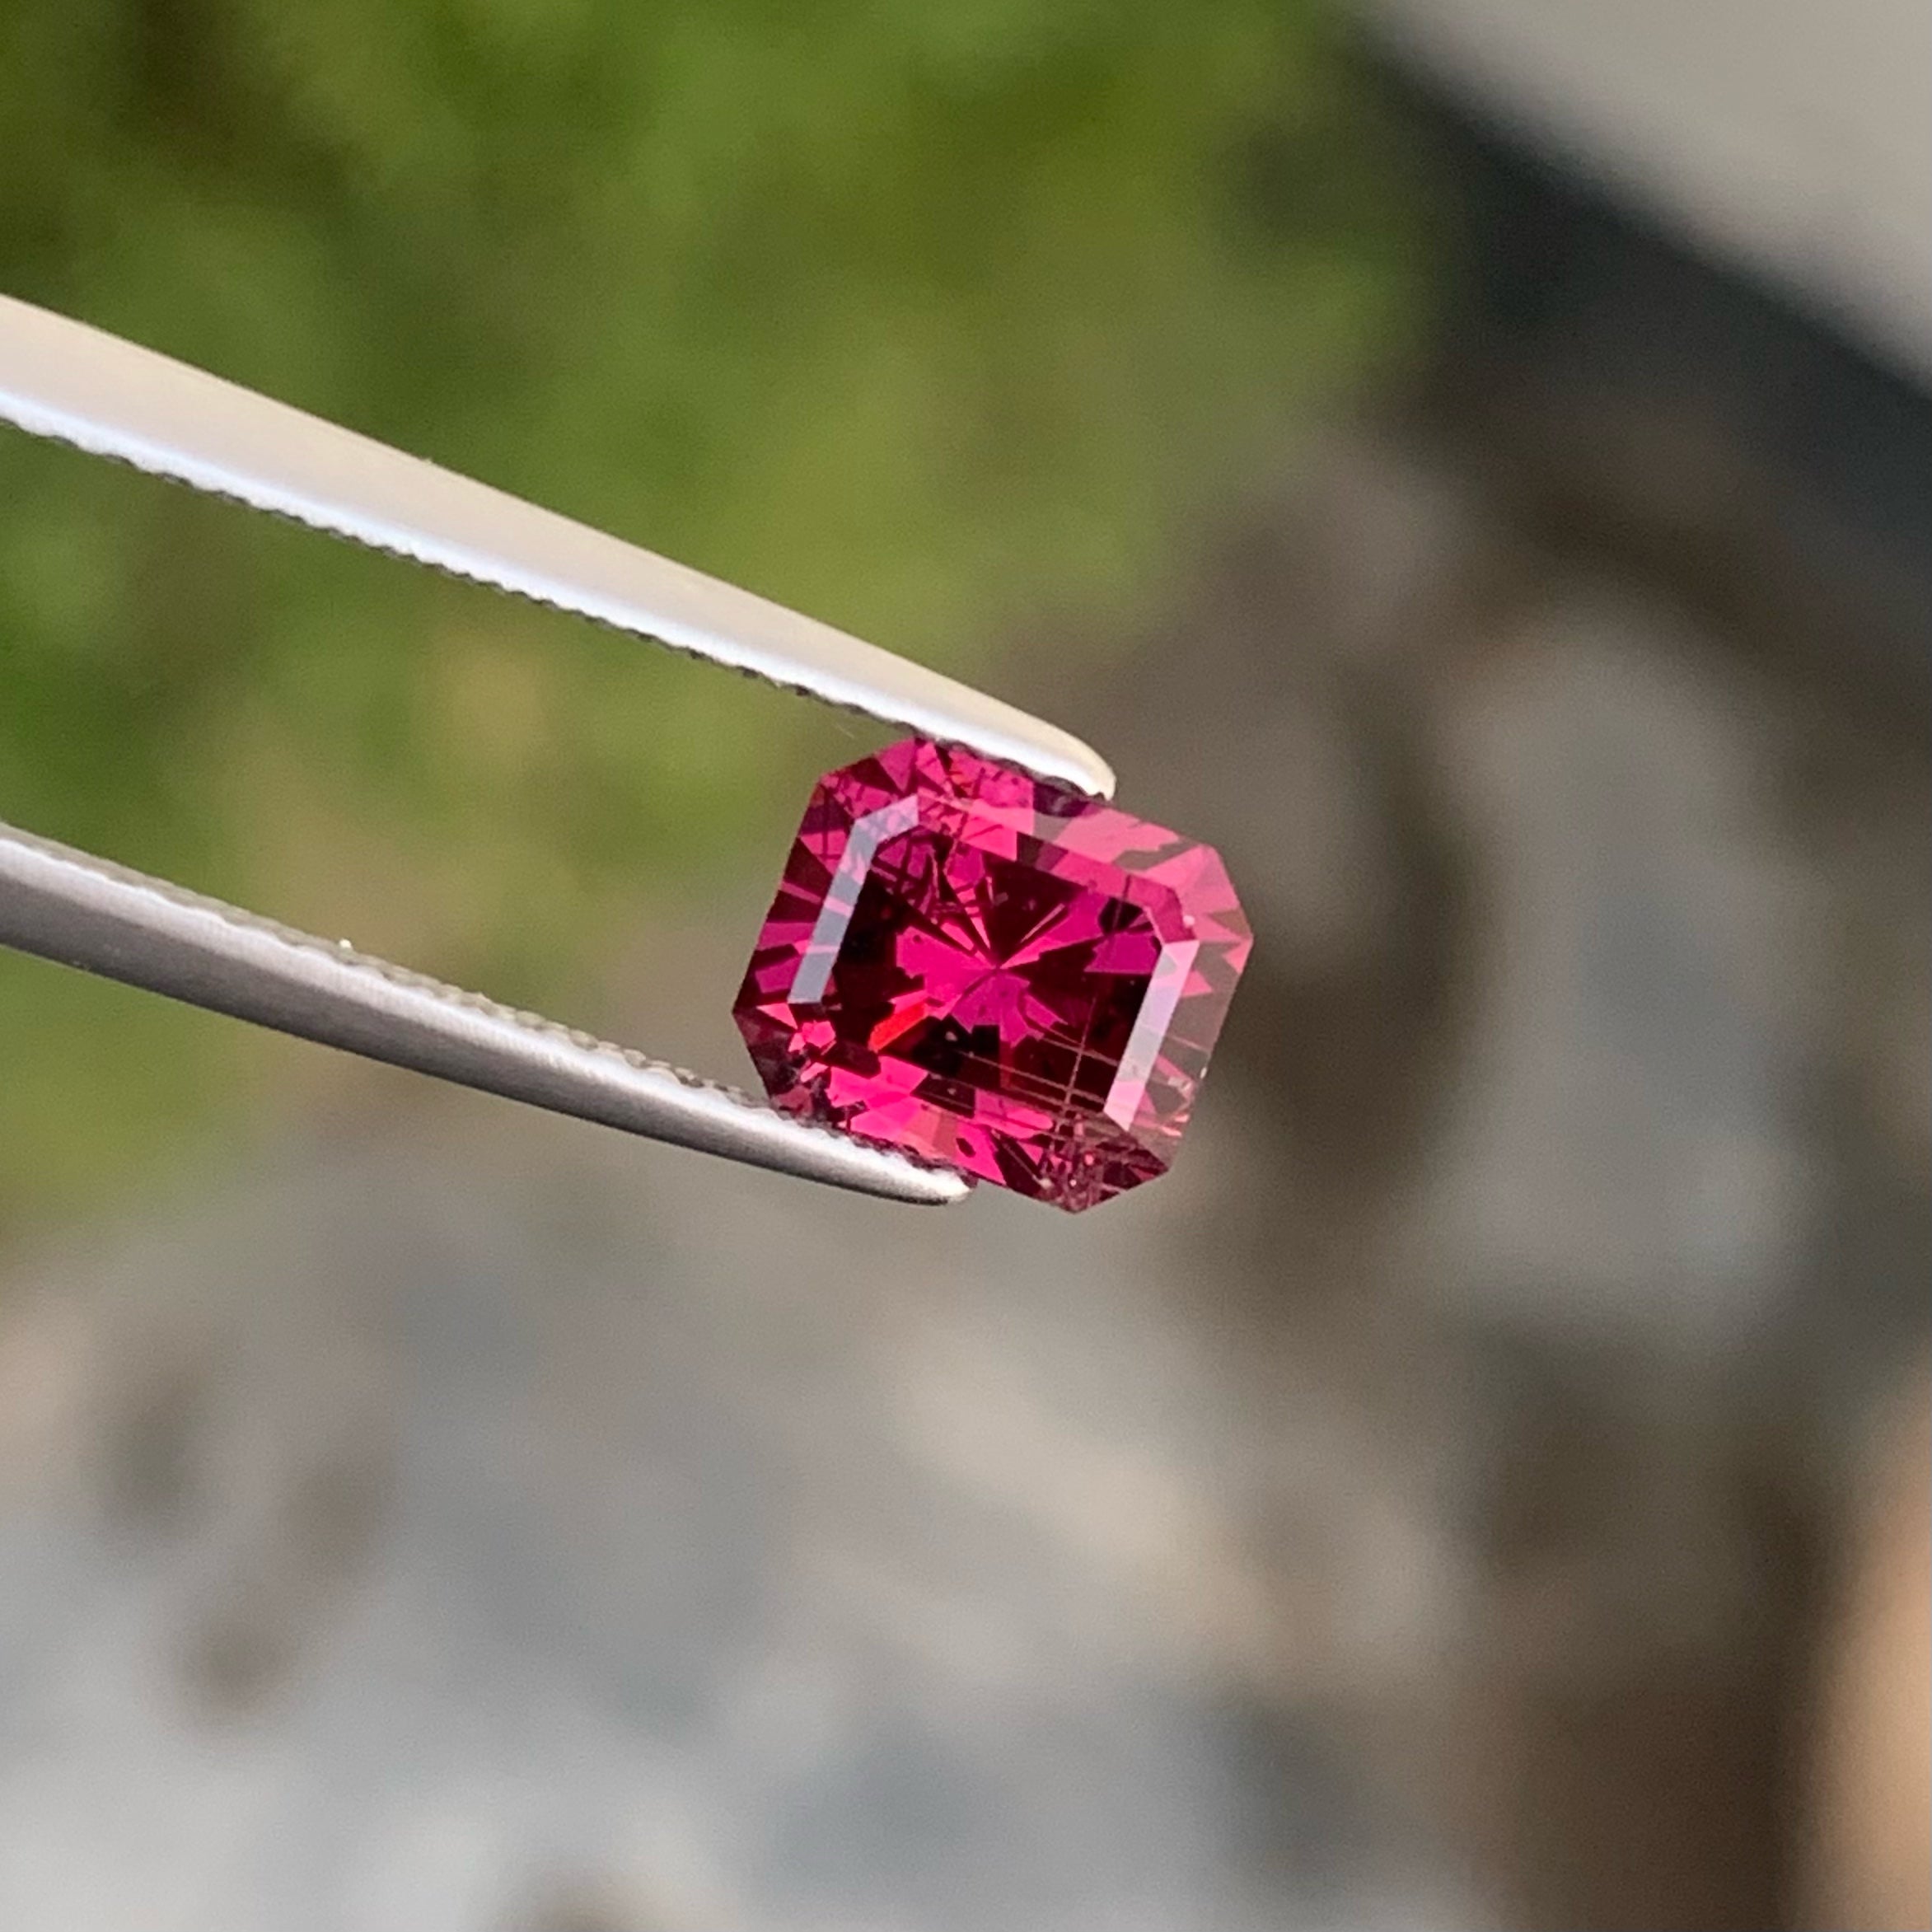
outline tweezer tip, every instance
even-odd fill
[[[1033,721],[1033,733],[1029,743],[1007,754],[1013,762],[1022,764],[1041,775],[1092,797],[1108,801],[1115,794],[1116,779],[1111,766],[1092,748],[1078,738],[1040,721]]]
[[[933,1207],[953,1206],[968,1197],[974,1191],[973,1183],[965,1177],[948,1170],[930,1169],[920,1172],[921,1192],[909,1192],[900,1197],[909,1205]]]
[[[1077,781],[1078,788],[1092,796],[1104,800],[1111,800],[1116,789],[1116,776],[1111,765],[1089,747],[1081,745],[1077,747],[1083,760]]]

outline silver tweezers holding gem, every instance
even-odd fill
[[[91,327],[0,295],[0,421],[419,563],[517,594],[935,739],[956,742],[1092,794],[1110,795],[1113,776],[1105,762],[1075,737],[956,681],[640,548]],[[522,1012],[1,824],[0,943],[367,1057],[725,1158],[905,1202],[941,1205],[967,1191],[964,1178],[826,1130],[791,1120],[723,1086]]]

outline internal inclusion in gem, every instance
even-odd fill
[[[1251,938],[1218,854],[1100,802],[965,751],[914,738],[823,777],[816,787],[733,1011],[760,1078],[778,1108],[896,1147],[1069,1209],[1083,1209],[1165,1172],[1179,1144]]]

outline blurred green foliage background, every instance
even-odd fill
[[[1368,105],[1324,17],[1303,0],[10,0],[0,12],[0,284],[623,533],[934,662],[983,675],[1001,638],[1069,617],[1092,632],[1160,573],[1190,520],[1277,447],[1284,424],[1385,344],[1405,310],[1408,232]],[[0,434],[0,816],[523,1000],[551,998],[643,894],[737,854],[776,788],[781,816],[807,784],[824,719],[736,681],[12,433]],[[0,953],[0,1221],[79,1204],[246,1107],[260,1082],[248,1031]]]

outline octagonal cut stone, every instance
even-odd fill
[[[961,749],[914,738],[824,776],[815,789],[733,1010],[760,1078],[778,1108],[896,1147],[1068,1209],[1082,1209],[1164,1172],[1175,1154],[1251,940],[1245,918],[1215,851],[1097,801]]]

